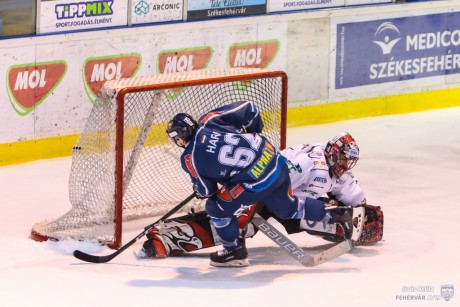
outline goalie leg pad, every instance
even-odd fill
[[[142,252],[137,253],[138,258],[164,258],[170,256],[180,256],[185,252],[189,252],[223,244],[217,235],[209,217],[206,212],[202,211],[196,213],[167,220],[158,227],[154,228],[147,236],[148,240],[144,242]],[[247,238],[252,237],[256,234],[257,230],[251,222],[245,226],[248,217],[248,213],[251,219],[254,212],[244,212],[240,225],[245,225],[244,230],[239,230]]]
[[[199,213],[183,216],[177,218],[166,220],[161,224],[153,229],[147,236],[148,240],[142,246],[147,258],[163,258],[169,256],[176,256],[188,252],[216,245],[215,238],[216,237],[210,224],[210,220],[204,211]]]

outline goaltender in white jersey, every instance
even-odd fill
[[[353,137],[347,133],[342,133],[325,144],[302,145],[295,148],[282,149],[281,154],[288,158],[289,175],[294,195],[298,198],[299,205],[296,216],[292,219],[277,219],[284,227],[288,234],[304,232],[321,237],[329,241],[339,242],[351,236],[354,245],[366,245],[378,243],[383,237],[383,213],[379,206],[372,206],[366,203],[366,197],[350,170],[355,166],[359,158],[359,149]],[[147,236],[148,240],[144,243],[141,258],[161,258],[181,255],[185,252],[193,251],[222,244],[206,212],[193,212],[184,216],[168,219],[158,228],[153,229]],[[238,218],[242,225],[247,225],[240,233],[248,238],[255,235],[257,227],[249,223],[253,213],[248,211],[240,214]],[[357,238],[353,238],[354,232],[350,230],[355,227],[354,219],[340,221],[341,216],[351,215],[355,216],[355,212],[363,212],[364,208],[364,215],[363,226]],[[271,217],[275,218],[264,205],[258,214],[267,219]],[[314,222],[305,219],[305,215],[310,217],[315,214],[322,216]]]
[[[368,205],[363,191],[351,171],[359,159],[359,148],[354,139],[349,133],[343,132],[325,144],[308,144],[282,150],[281,154],[289,159],[290,178],[293,192],[299,199],[299,213],[296,218],[300,219],[300,229],[306,230],[311,233],[320,235],[324,233],[336,234],[336,227],[328,222],[329,216],[325,216],[324,223],[312,223],[304,219],[303,213],[308,206],[312,199],[320,199],[325,202],[326,209],[338,206],[358,208],[364,207],[365,213],[365,219],[364,228],[360,238],[355,243],[363,245],[375,243],[382,239],[383,231],[383,213],[379,207]],[[290,228],[288,232],[298,232],[296,228],[284,223],[286,228]],[[324,239],[335,240],[334,236],[326,236]]]
[[[351,171],[346,171],[338,179],[328,164],[324,152],[325,144],[309,144],[291,148],[286,148],[280,152],[290,160],[290,174],[291,184],[295,195],[300,198],[314,198],[316,199],[329,193],[336,200],[353,207],[366,203],[366,199],[365,195]]]

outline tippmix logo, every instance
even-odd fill
[[[83,2],[73,3],[57,4],[55,7],[56,18],[59,20],[66,19],[70,19],[77,18],[98,16],[111,15],[113,14],[113,10],[112,6],[114,1],[109,0],[107,1],[97,1]]]
[[[375,39],[372,41],[379,46],[381,50],[384,55],[390,54],[395,45],[401,40],[401,35],[399,29],[391,22],[383,22],[377,29],[374,35]]]
[[[17,114],[24,116],[28,114],[40,105],[52,92],[56,88],[63,78],[67,70],[67,63],[64,61],[55,61],[51,62],[47,62],[24,64],[11,66],[8,70],[7,77],[7,89],[10,102]]]
[[[94,102],[103,85],[107,81],[133,77],[136,74],[140,67],[142,62],[142,58],[140,54],[135,53],[131,54],[126,54],[107,56],[89,58],[85,61],[83,69],[83,76],[86,92],[90,100]]]

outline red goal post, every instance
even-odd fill
[[[197,119],[203,114],[215,108],[240,100],[251,100],[257,105],[264,123],[264,135],[279,148],[284,148],[286,143],[287,81],[287,75],[283,72],[252,68],[214,68],[187,72],[121,79],[106,82],[98,96],[81,135],[73,148],[69,185],[69,196],[72,209],[59,218],[43,221],[32,226],[31,238],[38,241],[71,239],[95,241],[116,249],[122,245],[122,226],[124,221],[164,214],[191,193],[191,183],[177,160],[181,153],[181,148],[171,145],[165,132],[167,122],[177,113],[185,112]],[[183,210],[202,210],[204,201],[197,200],[189,203]]]

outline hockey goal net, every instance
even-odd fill
[[[185,112],[197,119],[203,114],[217,107],[241,100],[249,100],[255,102],[259,109],[264,123],[264,134],[277,146],[283,148],[285,144],[287,78],[284,72],[259,69],[231,68],[220,68],[115,80],[106,82],[95,102],[84,129],[73,148],[69,187],[71,210],[59,218],[43,221],[32,226],[31,237],[37,241],[70,239],[95,241],[113,248],[121,247],[122,223],[129,220],[164,214],[192,193],[191,181],[178,162],[182,149],[171,144],[165,132],[167,123],[177,113]],[[182,210],[202,209],[202,201],[194,200]]]

